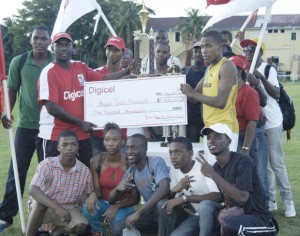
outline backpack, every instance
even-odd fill
[[[286,92],[284,89],[283,85],[279,82],[280,90],[280,98],[278,99],[278,103],[280,107],[283,117],[283,129],[288,132],[287,134],[287,138],[289,141],[290,137],[290,131],[295,125],[296,118],[295,114],[295,110],[293,104],[293,102],[291,98]],[[270,65],[268,64],[265,68],[264,74],[265,74],[266,79],[268,79],[270,69],[272,65]]]
[[[19,77],[20,77],[19,86],[19,90],[21,86],[21,72],[27,58],[28,54],[28,52],[24,53],[23,53],[20,58],[17,69]],[[19,96],[20,92],[18,89],[18,92],[17,90]]]
[[[146,160],[146,164],[148,168],[148,169],[151,174],[153,178],[153,182],[151,184],[151,188],[153,192],[157,192],[156,191],[158,188],[157,184],[156,186],[154,175],[155,176],[154,172],[153,165],[152,157],[148,156]],[[129,173],[132,174],[133,178],[132,182],[134,183],[134,172],[136,168],[134,164],[133,164],[128,168],[130,168]]]

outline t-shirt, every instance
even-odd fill
[[[45,61],[42,67],[33,59],[33,53],[34,52],[30,51],[24,63],[23,67],[21,71],[21,77],[18,71],[18,67],[21,55],[14,57],[10,65],[8,74],[7,85],[8,89],[14,91],[18,91],[20,88],[19,115],[18,120],[17,127],[31,129],[39,129],[39,125],[40,113],[41,106],[38,102],[38,90],[37,85],[39,77],[43,68],[51,62],[54,58],[52,52],[48,51],[49,58]]]
[[[252,160],[249,156],[241,154],[242,153],[231,152],[229,161],[223,168],[216,162],[213,167],[216,172],[223,178],[228,182],[241,190],[249,192],[249,198],[247,202],[244,206],[241,206],[228,196],[220,188],[220,191],[223,196],[225,207],[230,207],[234,206],[243,207],[245,214],[260,215],[266,214],[270,214],[266,208],[265,198],[265,194],[263,189],[254,164]]]
[[[79,206],[86,197],[93,191],[92,176],[90,170],[81,162],[77,159],[74,166],[66,173],[60,162],[60,156],[56,157],[50,157],[40,162],[32,179],[31,184],[38,187],[50,198],[55,202],[59,204],[66,209],[71,209]]]
[[[63,121],[49,114],[44,104],[44,100],[50,101],[59,105],[72,115],[82,120],[84,119],[84,81],[93,81],[102,80],[103,76],[102,74],[91,69],[85,63],[77,61],[71,61],[69,69],[65,69],[53,62],[44,68],[41,74],[38,87],[39,93],[38,101],[42,106],[40,117],[40,131],[38,136],[44,139],[56,141],[58,140],[58,136],[60,132],[67,129],[74,131],[77,135],[79,140],[83,140],[89,138],[89,133],[84,133],[80,128],[80,127]]]
[[[139,192],[145,201],[147,202],[156,191],[156,187],[157,188],[160,181],[164,179],[170,179],[168,166],[167,168],[165,161],[160,157],[148,157],[148,164],[147,161],[144,168],[142,171],[138,171],[135,167],[130,166],[129,168],[124,175],[123,179],[126,179],[132,168],[134,168],[133,174],[134,182]]]
[[[245,131],[248,123],[248,121],[249,121],[253,120],[258,122],[260,109],[259,96],[255,89],[246,84],[243,84],[238,90],[236,102],[236,107],[237,117],[239,125],[239,130],[240,132]]]
[[[204,176],[200,170],[201,166],[199,162],[195,160],[193,167],[190,172],[186,173],[182,173],[180,169],[176,169],[172,166],[171,165],[170,174],[171,181],[170,185],[170,189],[172,189],[178,184],[181,179],[188,175],[189,176],[194,176],[193,180],[197,180],[195,182],[191,182],[190,184],[191,186],[188,190],[184,189],[180,192],[176,194],[176,198],[184,195],[186,196],[197,195],[201,195],[206,194],[212,192],[219,192],[219,190],[214,181],[210,178]],[[192,203],[192,204],[195,209],[199,209],[198,208],[199,203]],[[194,214],[198,216],[198,211]]]
[[[191,126],[198,127],[201,129],[204,127],[203,118],[202,120],[201,103],[199,102],[194,104],[188,101],[187,104],[188,118],[188,122],[187,126]],[[186,83],[188,84],[194,89],[203,77],[205,73],[206,69],[207,68],[203,66],[201,70],[196,70],[194,65],[189,68],[189,70],[185,69],[185,71],[188,71],[186,75]]]
[[[236,115],[236,110],[235,105],[237,93],[238,86],[237,83],[232,86],[225,108],[221,109],[204,104],[203,105],[203,119],[206,128],[216,123],[222,123],[227,125],[231,129],[233,133],[238,134],[239,132],[238,127],[238,123]],[[204,77],[203,90],[203,95],[211,97],[214,97],[218,95],[218,89],[220,81],[219,75],[220,69],[223,63],[228,59],[223,58],[215,65],[209,66],[206,72]]]
[[[277,127],[281,125],[283,120],[282,113],[279,106],[278,102],[266,92],[267,96],[267,102],[266,106],[262,108],[265,115],[267,119],[265,126],[266,131],[268,129]],[[279,88],[279,83],[277,77],[277,73],[274,67],[271,67],[270,70],[268,80],[272,85],[278,88]],[[268,63],[262,62],[258,69],[259,72],[263,75],[264,75],[264,71],[267,64]],[[266,90],[263,84],[261,82],[261,86]]]

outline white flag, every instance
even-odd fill
[[[262,7],[265,7],[273,5],[276,1],[277,0],[232,0],[228,3],[223,5],[219,5],[213,6],[212,5],[208,6],[208,9],[212,7],[217,10],[220,9],[223,11],[217,11],[218,13],[214,15],[213,16],[207,23],[205,27],[203,28],[202,32],[203,32],[214,24],[222,20],[230,17],[237,14],[246,12],[253,11]]]
[[[62,0],[55,24],[53,29],[51,39],[57,33],[66,31],[68,27],[78,19],[84,15],[96,9],[98,10],[98,13],[96,17],[96,21],[95,25],[94,32],[95,33],[100,16],[104,18],[105,22],[111,31],[113,31],[112,34],[115,34],[105,16],[102,11],[100,6],[97,2],[96,0]]]

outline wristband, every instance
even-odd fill
[[[251,148],[244,146],[243,145],[242,149],[247,150],[249,150]]]
[[[187,199],[185,195],[183,195],[182,198],[184,201],[185,202],[187,202]]]

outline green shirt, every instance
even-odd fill
[[[41,107],[38,102],[38,94],[37,83],[41,72],[44,67],[54,60],[53,54],[48,50],[49,58],[41,68],[34,59],[33,61],[33,53],[31,50],[28,54],[27,58],[21,71],[21,77],[18,72],[18,67],[21,55],[14,57],[10,65],[9,70],[7,84],[9,90],[18,91],[20,88],[19,115],[17,127],[23,128],[34,129],[39,129],[39,123],[40,111]]]

